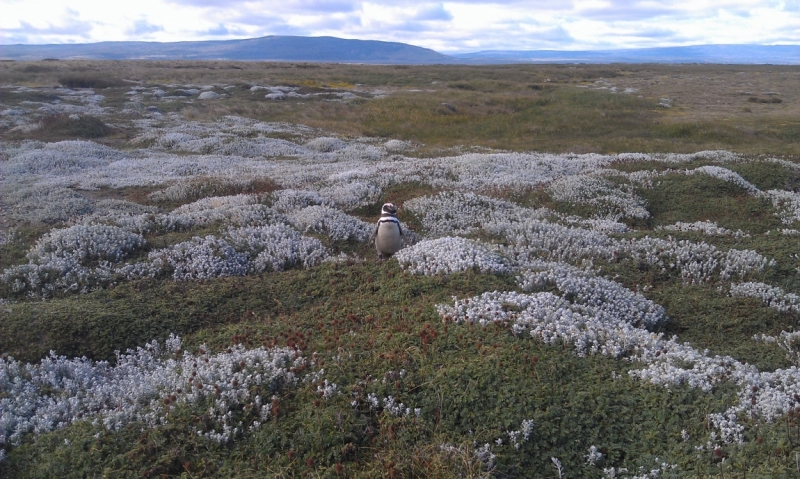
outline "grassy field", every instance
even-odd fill
[[[499,477],[797,477],[800,448],[800,356],[797,330],[800,309],[800,67],[691,65],[377,66],[279,63],[42,61],[0,63],[0,227],[0,477]],[[388,261],[379,261],[367,240],[383,202],[396,202],[407,234],[407,247]]]
[[[169,104],[169,109],[178,111],[188,119],[211,119],[230,114],[265,120],[295,122],[347,136],[383,136],[425,144],[422,153],[438,154],[439,149],[459,146],[524,151],[571,152],[692,152],[714,149],[726,149],[755,154],[797,154],[800,141],[800,97],[795,86],[800,72],[794,66],[644,65],[598,65],[430,66],[421,67],[274,63],[186,62],[50,62],[5,62],[0,65],[0,84],[50,87],[61,84],[109,87],[103,91],[108,105],[120,105],[128,88],[135,85],[214,84],[237,86],[224,101]],[[370,97],[374,91],[391,93],[378,101],[319,102],[298,101],[268,102],[248,90],[254,84],[298,86],[306,92],[352,91],[359,96]],[[662,97],[669,100],[670,108],[659,107]]]

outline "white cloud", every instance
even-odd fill
[[[88,0],[46,0],[39,2],[5,0],[0,21],[0,43],[62,43],[135,40],[177,41],[251,37],[267,35],[326,35],[353,38],[403,42],[449,52],[501,49],[572,49],[627,48],[717,43],[800,43],[800,5],[797,0],[577,0],[567,2],[500,0],[490,2],[475,0],[411,3],[394,0],[144,0],[128,3],[123,10],[112,2],[104,3]]]
[[[140,37],[145,36],[145,37],[149,36],[154,33],[159,32],[164,30],[164,28],[158,25],[150,24],[144,17],[134,22],[133,27],[128,30],[127,33],[133,36]]]

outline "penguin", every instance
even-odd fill
[[[375,247],[381,260],[390,257],[402,248],[404,236],[400,223],[396,216],[397,208],[395,204],[391,203],[387,203],[382,206],[381,216],[377,223],[376,228],[371,237],[370,242],[374,241]]]

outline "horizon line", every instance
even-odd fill
[[[383,40],[338,37],[330,35],[309,36],[301,35],[265,35],[257,37],[197,40],[158,41],[144,40],[103,40],[94,42],[74,43],[67,42],[63,43],[4,43],[0,42],[0,47],[25,47],[94,45],[106,43],[134,43],[167,44],[216,42],[229,42],[253,40],[272,37],[285,38],[327,38],[351,41],[374,42],[408,45],[432,51],[444,55],[458,55],[484,53],[513,52],[559,52],[566,53],[589,52],[610,52],[675,48],[684,48],[714,46],[752,46],[775,47],[800,47],[800,43],[709,43],[682,45],[677,45],[589,49],[585,48],[565,49],[548,48],[544,49],[495,49],[473,50],[455,50],[443,52],[430,48],[403,42]]]

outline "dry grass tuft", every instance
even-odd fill
[[[99,89],[123,86],[125,84],[120,80],[116,79],[90,75],[71,75],[58,78],[58,83],[68,88],[95,88]]]
[[[98,118],[90,115],[79,115],[58,114],[43,117],[40,122],[38,128],[29,131],[25,134],[25,138],[46,141],[58,141],[64,139],[96,139],[106,137],[114,132],[114,129]]]

